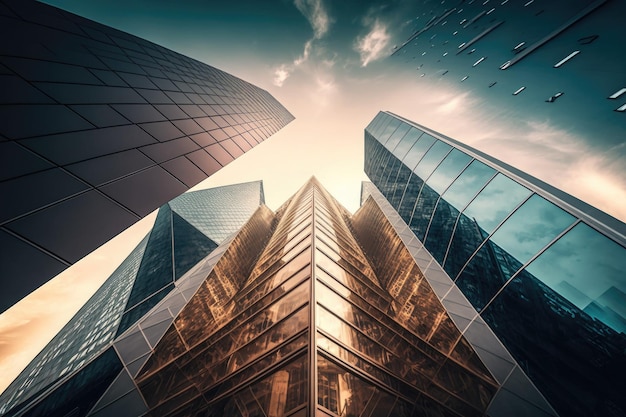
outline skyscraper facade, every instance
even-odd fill
[[[142,39],[35,1],[1,0],[0,5],[0,34],[4,40],[0,45],[0,193],[4,203],[0,207],[0,271],[3,289],[0,299],[0,311],[4,311],[24,296],[156,208],[182,193],[270,136],[292,120],[293,116],[266,91],[222,71]]]
[[[7,412],[11,416],[135,416],[472,416],[557,415],[521,368],[479,317],[468,325],[452,315],[440,295],[445,275],[373,186],[359,211],[352,216],[313,178],[274,213],[261,205],[238,232],[181,276],[172,291],[131,326],[99,348],[93,358]],[[471,305],[460,296],[456,304],[471,310]]]
[[[558,414],[564,416],[626,415],[625,391],[626,345],[626,224],[520,171],[463,144],[388,112],[380,112],[365,130],[365,171],[375,186],[364,187],[381,194],[444,273],[446,284],[439,295],[451,316],[469,329],[475,319],[488,325]],[[459,307],[459,299],[469,301],[471,308]]]
[[[404,40],[393,52],[391,62],[410,68],[424,85],[437,83],[438,88],[466,94],[481,103],[481,111],[488,117],[508,121],[513,125],[516,120],[547,121],[560,129],[586,137],[602,136],[602,142],[607,147],[620,145],[626,133],[626,84],[622,75],[626,72],[626,55],[615,53],[616,46],[626,43],[626,34],[619,30],[621,18],[626,14],[626,5],[623,1],[605,0],[555,0],[547,2],[536,0],[486,0],[478,1],[447,0],[414,2],[405,26],[399,29]]]
[[[178,280],[191,268],[221,245],[230,240],[264,202],[262,182],[258,181],[186,193],[164,205],[160,208],[152,230],[122,263],[83,307],[0,396],[0,415],[61,378],[71,374],[89,362],[117,337],[134,324],[171,292],[175,290]]]

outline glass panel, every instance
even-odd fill
[[[390,199],[388,199],[393,208],[397,208],[401,201],[408,182],[411,175],[411,171],[403,164],[401,164],[396,178],[394,183],[390,185],[393,190],[393,193]]]
[[[439,164],[447,153],[451,151],[451,146],[441,141],[436,141],[417,165],[413,171],[424,180],[428,178],[433,171]]]
[[[478,310],[482,309],[496,293],[526,262],[574,221],[572,216],[541,197],[535,194],[513,213],[492,236],[472,259],[456,281],[459,287]]]
[[[573,217],[550,202],[535,194],[522,205],[492,236],[491,240],[498,245],[521,263],[525,263],[574,221]]]
[[[409,223],[412,217],[415,204],[417,198],[419,194],[424,183],[420,177],[413,173],[412,172],[409,180],[402,199],[398,208],[397,209],[398,213],[407,224]]]
[[[210,412],[201,415],[222,416],[226,417],[237,416],[245,417],[258,416],[278,417],[285,415],[290,411],[306,403],[308,394],[308,362],[305,355],[264,379],[239,392],[228,398],[227,404],[219,403],[211,407]],[[187,415],[200,415],[195,413]]]
[[[528,189],[507,177],[499,173],[478,195],[463,213],[466,216],[474,221],[481,230],[488,234],[520,203],[531,193]]]
[[[411,220],[409,223],[411,229],[420,241],[424,240],[425,233],[431,218],[435,205],[438,201],[439,195],[428,186],[428,184],[425,184],[416,203]]]
[[[434,137],[424,133],[408,152],[404,159],[403,158],[403,162],[409,169],[413,170],[417,164],[422,158],[424,155],[436,141]]]
[[[398,144],[393,151],[394,155],[401,160],[403,159],[409,150],[421,136],[423,133],[422,131],[415,128],[416,127],[411,127],[409,131],[402,139]]]
[[[505,176],[498,173],[478,195],[461,215],[458,220],[448,252],[444,261],[444,269],[454,279],[459,273],[469,258],[482,242],[505,217],[531,193],[529,190]]]
[[[383,128],[381,129],[380,133],[376,135],[377,140],[383,145],[387,142],[389,138],[396,130],[400,126],[402,122],[398,119],[392,118],[389,124],[388,124]]]
[[[389,124],[394,118],[393,118],[387,114],[383,113],[380,121],[372,132],[373,137],[378,137],[383,130],[385,126]]]
[[[462,210],[474,197],[479,190],[486,184],[489,179],[493,177],[495,170],[488,166],[477,160],[473,160],[472,162],[444,193],[443,197],[447,202],[458,210]]]
[[[391,136],[385,144],[385,146],[389,151],[393,151],[398,144],[406,134],[409,130],[411,126],[405,123],[402,123]]]
[[[574,305],[524,269],[518,276],[514,278],[481,314],[519,364],[524,364],[524,369],[537,387],[561,416],[579,416],[610,415],[609,411],[616,403],[624,410],[624,393],[626,388],[623,376],[626,334],[614,332],[600,321],[580,312]],[[565,249],[570,245],[563,245],[536,266],[538,273],[550,271],[560,274],[559,265],[564,267],[563,273],[573,271],[575,276],[585,276],[595,283],[599,272],[571,258],[556,262],[554,255]],[[602,249],[611,250],[611,245],[597,248],[593,246],[594,240],[583,240],[590,237],[579,229],[581,240],[572,240],[581,250],[591,252],[589,259],[593,264],[593,255],[603,258]],[[557,263],[542,271],[541,264],[547,265],[549,259]],[[605,407],[606,412],[599,411],[599,407]],[[612,258],[609,264],[616,262],[617,258]],[[623,265],[623,254],[619,261]],[[583,268],[579,273],[575,268]]]
[[[626,333],[626,281],[623,276],[626,269],[626,249],[583,223],[579,223],[543,253],[526,268],[531,274],[580,309],[619,332]]]
[[[454,148],[445,158],[433,173],[431,177],[427,180],[427,184],[435,191],[439,194],[443,193],[450,184],[467,165],[470,161],[471,157],[464,153]]]

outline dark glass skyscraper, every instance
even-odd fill
[[[77,314],[37,356],[0,397],[0,415],[56,381],[73,373],[89,362],[116,338],[135,323],[176,288],[178,280],[202,259],[221,245],[231,240],[233,236],[264,202],[263,186],[260,181],[186,193],[164,205],[160,208],[152,230],[132,252]]]
[[[626,34],[620,29],[622,18],[626,13],[626,5],[623,1],[607,0],[470,0],[414,1],[406,25],[399,29],[405,41],[393,51],[391,61],[413,69],[419,82],[430,85],[437,84],[439,88],[466,94],[480,103],[481,110],[488,117],[513,124],[530,120],[540,123],[546,121],[560,130],[591,138],[601,136],[604,148],[621,145],[626,134],[626,86],[623,75],[626,71],[626,55],[617,52],[626,41]]]
[[[557,415],[480,316],[470,322],[457,315],[459,309],[472,310],[458,289],[453,310],[440,295],[446,284],[444,272],[428,255],[397,214],[373,187],[358,212],[351,216],[313,178],[274,213],[262,204],[235,236],[227,240],[176,280],[174,288],[136,322],[92,349],[95,353],[61,378],[23,397],[25,401],[8,411],[9,416],[320,416],[473,416]],[[87,339],[75,353],[90,352],[91,339]]]
[[[291,121],[294,117],[266,91],[222,71],[139,38],[44,4],[28,0],[3,0],[0,4],[0,93],[0,194],[4,203],[0,205],[0,270],[3,290],[0,299],[0,312],[5,310],[49,279],[161,205],[185,191],[261,142]]]
[[[626,353],[626,224],[518,170],[467,146],[388,112],[380,112],[365,130],[365,171],[375,186],[365,187],[374,194],[380,193],[416,237],[416,241],[442,270],[436,279],[446,283],[438,294],[452,317],[469,330],[476,320],[486,323],[560,416],[585,416],[626,415],[625,391]],[[458,307],[459,300],[469,302],[472,308]]]

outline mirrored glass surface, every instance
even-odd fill
[[[487,234],[491,233],[498,224],[518,205],[527,197],[532,193],[526,188],[502,174],[498,173],[478,195],[466,209],[463,214],[474,221],[479,228]]]
[[[385,143],[385,147],[390,151],[393,151],[410,129],[410,125],[406,124],[407,123],[402,123],[390,137],[388,141]]]
[[[385,145],[389,138],[396,130],[402,123],[399,119],[391,118],[390,122],[382,128],[376,136],[379,142]]]
[[[490,239],[510,255],[515,258],[521,263],[525,263],[541,249],[545,246],[574,221],[574,217],[536,194],[530,198],[502,224]]]
[[[421,136],[423,133],[422,131],[415,128],[416,127],[411,127],[410,129],[393,150],[393,154],[398,158],[402,160],[405,156],[409,150]]]
[[[626,279],[624,279],[626,268],[626,249],[583,223],[579,223],[564,235],[529,265],[526,270],[580,309],[618,331],[626,333]]]
[[[462,210],[474,197],[479,190],[492,178],[495,173],[494,169],[477,160],[473,160],[471,163],[450,186],[442,196],[447,202],[458,210]]]
[[[423,179],[426,180],[443,159],[451,150],[451,146],[441,141],[436,141],[417,165],[414,170],[415,173]]]
[[[470,162],[472,158],[468,155],[462,152],[457,149],[453,149],[444,159],[427,181],[427,183],[433,190],[439,194],[443,193],[453,181]]]
[[[415,143],[410,149],[404,158],[403,163],[412,170],[414,169],[417,164],[435,142],[436,140],[435,138],[429,135],[424,133]]]

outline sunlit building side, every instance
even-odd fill
[[[400,218],[376,189],[371,187],[361,208],[352,216],[313,178],[274,213],[261,204],[242,228],[184,274],[175,282],[175,288],[131,326],[101,347],[91,361],[53,383],[6,414],[12,416],[300,416],[492,416],[557,415],[485,323],[478,318],[468,325],[455,318],[439,295],[445,273],[427,254]],[[457,304],[468,310],[473,308],[458,292]]]
[[[3,290],[0,296],[0,313],[56,275],[163,204],[186,191],[269,137],[293,120],[293,116],[266,91],[220,70],[145,40],[42,3],[29,0],[3,0],[0,4],[0,93],[0,217],[0,274]]]
[[[562,416],[589,416],[626,415],[626,381],[623,377],[626,367],[626,224],[518,170],[463,144],[388,112],[380,112],[365,130],[365,170],[374,185],[364,186],[373,195],[380,194],[411,232],[427,254],[444,272],[446,284],[438,295],[459,327],[470,329],[476,320],[485,321],[553,408]],[[459,299],[468,300],[472,308],[459,307]]]

